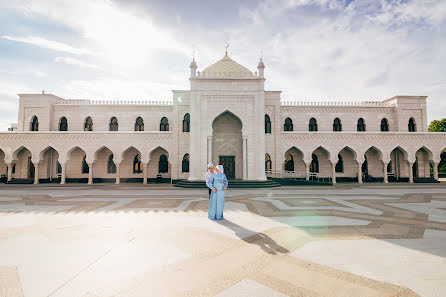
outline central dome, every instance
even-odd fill
[[[201,77],[210,78],[255,78],[254,74],[250,70],[234,61],[226,54],[222,59],[204,69],[200,74]]]

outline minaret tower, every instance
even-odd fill
[[[257,129],[257,180],[266,180],[265,167],[265,137],[264,128],[265,102],[264,81],[265,83],[264,70],[265,66],[263,62],[262,53],[257,67],[258,71],[258,94],[256,100],[256,107]]]
[[[195,51],[194,50],[193,59],[193,60],[190,65],[191,73],[190,77],[193,78],[195,78],[197,73],[196,74],[197,69],[197,65],[194,58]]]

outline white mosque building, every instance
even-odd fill
[[[0,132],[0,174],[5,182],[58,182],[62,184],[73,182],[97,183],[102,182],[140,182],[145,184],[157,181],[169,182],[188,181],[203,181],[207,163],[222,164],[229,179],[262,182],[270,178],[294,178],[298,180],[326,180],[334,183],[342,181],[361,182],[372,181],[385,183],[395,181],[414,182],[425,179],[438,179],[438,165],[441,160],[440,156],[446,149],[446,133],[427,133],[426,96],[395,96],[382,101],[346,102],[296,102],[281,99],[281,91],[265,91],[265,66],[261,58],[254,72],[234,61],[227,54],[220,60],[199,72],[195,60],[190,65],[190,90],[173,90],[173,100],[165,102],[129,101],[101,101],[65,99],[51,94],[19,94],[18,122],[13,131]]]

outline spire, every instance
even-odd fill
[[[193,59],[190,65],[191,72],[191,76],[189,77],[196,77],[197,64],[196,64],[194,56],[195,56],[195,51],[194,49],[193,55]]]
[[[225,56],[227,56],[227,52],[229,45],[229,43],[226,43],[225,50]]]
[[[264,70],[265,66],[263,62],[263,51],[261,51],[260,60],[257,67],[259,75],[259,78],[264,78]]]

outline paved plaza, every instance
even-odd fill
[[[345,296],[446,297],[446,183],[430,185],[384,184],[362,185],[339,184],[335,187],[284,187],[272,189],[230,189],[227,193],[224,216],[226,220],[212,221],[207,218],[207,190],[175,188],[169,185],[53,185],[0,185],[0,296],[16,297],[69,296],[95,297],[110,296],[130,297],[137,296],[207,296],[228,297]]]

